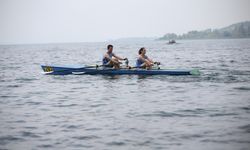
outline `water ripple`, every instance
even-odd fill
[[[250,124],[246,124],[248,125],[241,126],[238,128],[244,130],[245,132],[250,133]]]
[[[71,137],[77,140],[86,140],[99,139],[100,137],[93,135],[90,135],[86,136],[77,136]]]
[[[123,146],[127,143],[124,142],[118,141],[111,141],[113,142],[105,143],[109,146]]]
[[[198,117],[198,115],[186,114],[177,113],[171,112],[160,111],[156,111],[152,113],[145,113],[137,116],[140,117]]]
[[[118,42],[111,41],[115,47],[114,51],[120,56],[129,58],[132,66],[135,61],[138,48],[144,46],[148,49],[147,54],[155,60],[162,61],[162,68],[185,69],[197,68],[202,73],[198,76],[138,76],[134,75],[124,76],[81,75],[57,76],[46,76],[41,74],[40,64],[93,64],[100,63],[99,59],[105,51],[106,43],[82,43],[27,45],[0,45],[0,144],[0,149],[164,149],[190,149],[194,150],[205,149],[249,149],[250,117],[250,99],[249,94],[250,86],[250,48],[250,39],[233,39],[231,40],[190,40],[180,41],[181,44],[167,45],[165,41]]]
[[[10,135],[5,135],[7,136],[0,136],[0,145],[5,145],[12,142],[16,141],[20,141],[20,142],[25,140],[22,138]]]

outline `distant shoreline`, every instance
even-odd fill
[[[246,21],[244,22],[237,23],[226,27],[218,29],[208,29],[200,31],[195,31],[197,30],[190,31],[181,35],[178,35],[174,33],[168,33],[161,37],[156,40],[171,40],[190,39],[226,39],[245,38],[250,38],[250,21]]]
[[[112,42],[132,42],[131,40],[127,41],[119,41],[113,40],[113,41],[93,42],[63,42],[47,43],[32,43],[16,44],[0,44],[0,46],[24,46],[41,45],[53,45],[70,44],[89,44],[102,43],[106,44],[107,43],[111,43],[112,45]],[[204,40],[240,40],[249,39],[250,41],[250,37],[246,38],[218,38],[202,39],[180,39],[176,40],[177,42],[180,41],[187,41]],[[152,41],[162,41],[167,42],[167,40],[159,40],[156,38],[151,40]],[[141,41],[143,41],[142,39]]]
[[[250,37],[246,37],[248,38],[210,38],[196,39],[177,39],[174,41],[182,41],[195,40],[237,40],[246,39],[250,39]],[[162,40],[154,39],[157,41],[170,41],[168,40]]]

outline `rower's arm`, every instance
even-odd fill
[[[149,60],[142,57],[139,58],[144,62],[149,63],[151,63]]]
[[[111,58],[110,57],[108,54],[106,54],[103,56],[109,60],[107,64],[110,64],[112,62],[118,64],[119,62]],[[114,55],[113,54],[113,56],[114,56]]]
[[[151,59],[147,56],[145,56],[145,60],[146,59],[148,63],[154,63],[152,59]]]
[[[153,60],[148,58],[147,60],[151,63],[155,63],[154,62]]]
[[[160,65],[160,62],[154,61],[151,59],[150,58],[150,62],[154,64]]]
[[[122,58],[114,54],[112,55],[119,60],[125,60],[125,58]]]
[[[152,64],[154,63],[150,60],[146,59],[147,62],[151,64]]]

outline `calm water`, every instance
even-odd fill
[[[196,150],[204,149],[212,150],[226,149],[239,150],[250,149],[250,38],[240,40],[209,40],[179,41],[181,44],[170,45],[157,41],[131,42],[113,42],[115,53],[129,58],[132,66],[139,47],[145,46],[148,50],[147,54],[162,63],[165,68],[198,68],[203,73],[199,76],[123,76],[104,76],[100,75],[94,76],[89,75],[47,76],[41,74],[40,64],[97,64],[105,51],[106,43],[57,44],[35,45],[0,46],[0,149],[116,149],[184,149]]]

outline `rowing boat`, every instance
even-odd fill
[[[86,74],[91,75],[99,75],[97,74],[106,75],[199,75],[199,70],[195,69],[161,69],[159,68],[147,70],[148,69],[136,68],[126,68],[116,69],[98,66],[99,65],[89,66],[65,66],[47,65],[41,65],[42,68],[44,72],[42,73],[49,75],[67,75],[71,74],[78,75],[82,75]]]
[[[91,75],[95,75],[99,74],[104,75],[199,75],[199,70],[195,69],[159,69],[161,68],[146,70],[148,69],[136,68],[130,68],[132,69],[126,68],[116,69],[104,67],[94,66],[63,66],[45,65],[41,65],[42,68],[44,72],[44,74],[51,75],[67,75],[71,74],[78,75],[82,75],[86,74]]]

